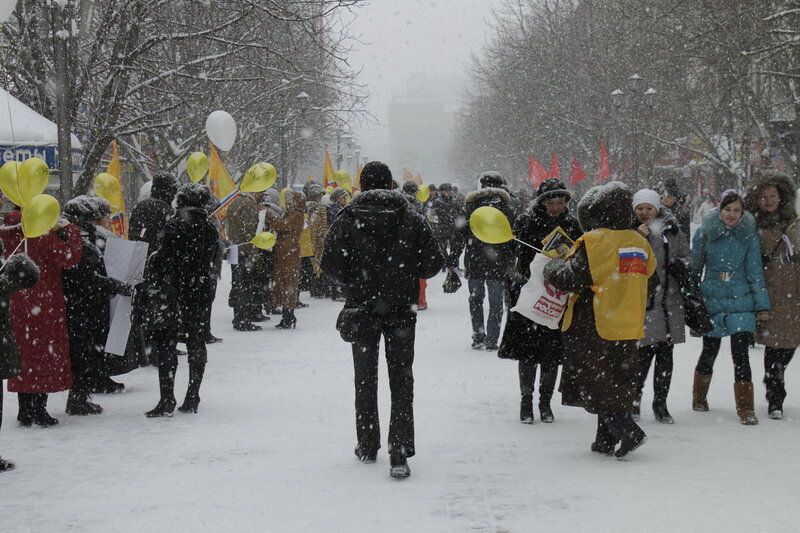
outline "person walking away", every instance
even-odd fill
[[[754,217],[744,210],[744,202],[735,190],[727,190],[722,194],[718,208],[708,214],[692,239],[693,275],[697,281],[701,279],[701,291],[714,328],[703,336],[703,347],[695,369],[692,404],[695,411],[708,411],[707,394],[712,376],[714,363],[720,349],[722,337],[730,336],[735,375],[734,389],[737,413],[743,425],[754,425],[758,423],[754,408],[754,395],[749,358],[749,335],[756,331],[756,315],[766,318],[771,307],[762,269],[760,241]]]
[[[533,396],[537,366],[540,370],[539,383],[539,411],[541,422],[548,423],[554,422],[551,401],[563,352],[562,332],[536,323],[517,313],[509,310],[498,354],[500,358],[518,360],[519,386],[521,396],[520,409],[520,421],[525,424],[534,423]],[[559,226],[575,242],[583,233],[576,219],[568,213],[567,204],[571,196],[562,182],[557,178],[548,178],[540,185],[537,196],[526,213],[519,217],[513,227],[513,233],[524,242],[540,248],[543,239]],[[515,242],[513,246],[516,260],[512,277],[509,286],[509,309],[516,305],[522,288],[530,279],[530,265],[538,252],[528,246]]]
[[[748,187],[745,199],[746,208],[754,215],[760,242],[764,276],[772,308],[768,314],[762,315],[757,324],[756,340],[765,346],[764,359],[766,395],[769,419],[783,419],[783,404],[787,393],[785,386],[785,371],[800,343],[800,298],[796,295],[800,284],[800,226],[795,209],[796,189],[791,177],[774,170],[765,170],[755,175]]]
[[[200,402],[199,392],[207,363],[204,323],[215,258],[217,254],[217,230],[209,220],[205,207],[210,197],[210,189],[204,185],[190,183],[180,186],[176,197],[177,209],[175,216],[169,220],[164,230],[162,245],[157,252],[150,256],[146,280],[150,288],[147,309],[149,325],[153,332],[153,350],[158,367],[160,399],[155,408],[145,413],[147,417],[171,416],[177,403],[174,394],[174,382],[177,365],[176,345],[179,331],[186,332],[189,370],[189,382],[185,398],[178,410],[185,413],[196,413]]]
[[[633,419],[638,421],[644,385],[651,366],[654,360],[653,381],[654,395],[652,405],[653,414],[658,422],[672,425],[674,421],[667,408],[667,400],[673,372],[673,354],[675,344],[685,343],[685,321],[681,288],[681,279],[685,283],[691,275],[691,252],[686,238],[683,234],[673,213],[661,205],[658,192],[648,189],[641,189],[633,197],[634,228],[647,240],[653,251],[656,262],[657,289],[650,295],[645,320],[645,336],[638,341],[638,369],[637,390],[633,411]]]
[[[17,419],[20,425],[28,427],[34,424],[43,427],[53,426],[59,422],[47,412],[48,394],[72,388],[73,382],[70,360],[67,320],[62,278],[62,269],[74,267],[81,261],[82,239],[77,226],[62,219],[53,230],[39,237],[26,240],[27,254],[40,270],[39,282],[33,287],[16,292],[11,298],[11,317],[14,336],[21,360],[22,372],[17,376],[8,380],[8,391],[18,393],[19,410]],[[6,258],[14,251],[24,238],[21,226],[21,210],[13,210],[4,217],[4,227],[0,229],[0,236]]]
[[[504,179],[495,172],[484,173],[480,178],[481,189],[468,194],[465,201],[462,224],[459,228],[455,246],[447,259],[447,266],[458,265],[458,259],[464,251],[465,276],[468,281],[469,295],[469,307],[472,326],[472,349],[497,350],[501,327],[504,302],[504,287],[513,270],[514,264],[514,252],[512,243],[494,244],[485,243],[473,235],[469,227],[469,218],[478,207],[487,206],[497,208],[509,219],[509,223],[513,226],[516,218],[510,203],[510,195],[501,188]],[[488,292],[489,312],[484,323],[484,302]]]
[[[273,308],[281,307],[282,319],[275,327],[279,329],[293,329],[296,325],[296,318],[294,312],[298,301],[300,269],[300,238],[305,222],[305,196],[301,193],[294,191],[287,191],[285,196],[286,206],[286,214],[278,219],[268,212],[267,221],[277,236],[277,240],[274,250],[274,285],[272,289],[270,303]]]
[[[13,332],[11,323],[9,299],[14,293],[24,289],[30,289],[36,285],[39,279],[39,270],[33,261],[25,255],[18,254],[9,257],[0,273],[0,426],[2,422],[3,400],[3,380],[12,379],[22,372],[20,358]],[[11,461],[0,458],[0,471],[7,471],[15,468],[15,464]]]
[[[578,205],[577,213],[581,228],[586,232],[569,252],[565,261],[553,260],[544,269],[545,279],[557,289],[572,293],[563,320],[564,357],[561,382],[562,404],[582,407],[598,417],[596,437],[590,448],[595,452],[623,457],[644,443],[646,434],[633,419],[631,413],[635,396],[638,370],[637,340],[643,337],[649,282],[656,270],[656,260],[647,240],[631,228],[632,220],[631,210],[632,194],[625,184],[617,181],[589,189]]]
[[[256,274],[260,267],[261,256],[260,249],[248,243],[256,235],[259,222],[259,211],[258,204],[261,200],[263,195],[259,192],[245,193],[240,194],[229,206],[226,227],[227,236],[231,242],[237,244],[237,264],[231,265],[232,281],[229,302],[234,311],[233,326],[237,331],[257,331],[263,329],[258,325],[253,323],[254,318],[261,314],[259,299],[253,296],[258,293]]]
[[[105,347],[110,328],[110,299],[117,295],[131,296],[133,290],[129,284],[108,276],[102,252],[97,245],[95,223],[103,218],[103,203],[109,203],[100,198],[83,195],[69,200],[64,207],[64,215],[79,228],[82,241],[81,259],[78,266],[62,270],[64,296],[66,305],[70,355],[73,378],[73,385],[68,395],[66,410],[67,415],[91,415],[103,413],[102,407],[91,401],[91,393],[99,388],[104,365]]]
[[[662,205],[670,209],[676,220],[678,227],[688,240],[690,234],[691,214],[687,202],[687,198],[681,189],[676,178],[671,176],[664,181],[664,190],[661,201]]]
[[[345,340],[352,343],[355,380],[355,400],[357,444],[355,454],[363,463],[374,463],[381,445],[378,409],[378,362],[380,341],[383,336],[391,394],[391,411],[388,440],[391,477],[402,478],[411,475],[407,459],[415,455],[413,402],[414,394],[413,366],[417,300],[419,295],[419,278],[433,278],[445,262],[427,220],[412,209],[399,190],[392,190],[392,175],[388,165],[374,160],[364,166],[361,176],[362,192],[335,220],[326,238],[321,268],[329,276],[346,287],[347,298],[339,321],[350,316],[341,327],[352,332]]]
[[[462,204],[458,203],[453,194],[453,186],[449,183],[442,183],[439,187],[439,192],[433,203],[433,207],[437,215],[437,222],[436,234],[440,249],[446,258],[452,256],[456,246],[457,235],[456,234],[458,218],[462,216]]]

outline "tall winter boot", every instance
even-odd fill
[[[596,438],[595,440],[591,445],[591,451],[607,455],[613,455],[617,440],[605,424],[604,417],[598,414]]]
[[[534,422],[533,403],[532,405],[533,399],[532,394],[524,394],[521,396],[520,411],[520,422],[524,424],[533,424]]]
[[[752,382],[738,382],[734,384],[734,388],[737,413],[743,425],[758,425],[758,420],[754,411],[754,391]]]
[[[540,365],[539,392],[539,406],[540,418],[543,423],[552,423],[554,420],[554,415],[551,406],[551,401],[557,378],[558,370],[558,365]]]
[[[629,413],[621,413],[611,415],[603,415],[603,420],[609,430],[620,443],[619,447],[614,454],[617,458],[623,458],[646,442],[646,433],[638,426]]]
[[[674,424],[674,420],[667,409],[667,397],[671,382],[672,372],[672,368],[664,369],[660,368],[660,365],[656,364],[654,371],[654,400],[652,406],[653,412],[656,419],[659,423],[666,424]]]
[[[151,410],[145,413],[146,417],[151,418],[168,416],[172,416],[174,410],[177,403],[174,394],[174,384],[176,368],[174,365],[160,364],[158,367],[160,399],[156,406]]]
[[[33,406],[34,394],[28,393],[18,393],[18,404],[19,408],[17,418],[19,425],[25,427],[31,427],[33,420]]]
[[[282,312],[282,319],[275,327],[279,329],[294,329],[296,326],[296,318],[294,314],[294,309],[290,308],[284,308]]]
[[[185,399],[183,403],[178,409],[181,413],[196,413],[200,402],[199,390],[202,382],[205,368],[205,362],[193,361],[189,363],[189,382]]]
[[[91,397],[88,393],[77,391],[72,388],[69,392],[65,410],[68,415],[75,415],[82,416],[99,414],[103,412],[103,408],[99,405],[91,402]]]
[[[32,422],[42,427],[47,427],[55,425],[59,423],[59,421],[48,413],[46,409],[48,398],[48,394],[44,393],[34,394],[33,407],[33,415]]]
[[[766,371],[763,381],[766,388],[766,398],[768,402],[768,414],[770,419],[779,420],[783,418],[783,404],[786,394],[784,379],[784,371],[782,365],[776,365]]]
[[[696,372],[694,374],[692,408],[696,411],[707,412],[709,408],[707,400],[707,396],[713,374],[703,375]]]

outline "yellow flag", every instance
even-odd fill
[[[332,163],[329,152],[326,149],[325,155],[323,173],[323,187],[327,188],[328,184],[334,181],[334,172]]]
[[[237,188],[219,156],[213,144],[209,142],[210,158],[210,163],[208,177],[208,183],[211,189],[213,195],[219,199],[221,207],[215,215],[220,221],[227,216],[227,206],[233,199],[238,192]]]
[[[121,186],[119,188],[119,197],[116,202],[109,202],[114,206],[119,206],[119,209],[112,207],[111,219],[112,229],[117,236],[128,239],[128,225],[126,217],[126,209],[123,192]],[[115,139],[112,142],[112,158],[107,167],[107,173],[113,175],[119,182],[121,179],[121,168],[118,145]]]
[[[313,175],[309,173],[308,175],[307,173],[307,181],[314,181],[314,179],[315,179]]]

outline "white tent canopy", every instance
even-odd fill
[[[4,89],[0,87],[0,145],[17,146],[53,146],[58,144],[57,125],[11,95]],[[71,149],[81,150],[82,146],[77,137],[72,133],[71,138]]]

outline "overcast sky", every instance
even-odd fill
[[[486,24],[491,18],[492,8],[500,5],[500,0],[371,0],[368,4],[354,11],[356,16],[351,27],[354,36],[359,36],[361,42],[355,44],[349,60],[354,69],[362,70],[361,81],[367,84],[371,95],[369,110],[385,123],[387,118],[387,108],[392,96],[403,95],[408,77],[416,73],[426,73],[464,78],[464,69],[469,64],[471,52],[479,52],[486,33]],[[385,129],[378,127],[369,131],[359,130],[357,135],[363,147],[362,154],[372,158],[380,158],[388,138]],[[453,88],[452,103],[458,102],[460,85]]]

